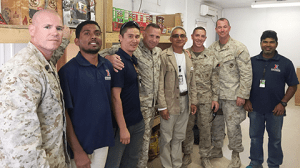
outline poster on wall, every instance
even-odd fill
[[[90,5],[88,0],[63,0],[63,16],[64,24],[68,26],[69,27],[76,28],[77,26],[77,25],[86,20],[89,20],[90,16],[89,15],[89,11],[88,9],[89,5]]]

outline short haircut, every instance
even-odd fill
[[[172,37],[172,34],[174,30],[179,29],[183,30],[185,33],[186,35],[186,33],[185,29],[181,26],[177,26],[173,28],[172,28],[171,32],[170,37]]]
[[[133,21],[129,21],[125,23],[121,26],[120,31],[121,36],[122,34],[122,38],[123,36],[127,31],[129,28],[137,28],[140,32],[140,27],[137,22]]]
[[[193,35],[194,34],[196,30],[204,30],[206,33],[206,29],[204,27],[198,26],[200,27],[196,27],[193,31]]]
[[[151,27],[155,28],[160,29],[159,25],[158,25],[154,23],[151,23],[147,25],[145,29],[146,30]]]
[[[230,26],[230,23],[228,19],[224,18],[221,18],[217,20],[216,25],[216,29],[217,27],[218,20],[219,21],[225,21],[225,19],[228,23],[228,26]]]
[[[101,30],[101,29],[97,22],[89,20],[82,22],[76,27],[76,38],[79,38],[80,37],[80,33],[82,29],[85,25],[92,24],[96,25],[100,30]]]
[[[262,42],[264,39],[269,38],[273,38],[276,42],[277,43],[278,42],[277,33],[275,31],[271,30],[268,30],[264,31],[261,37],[260,41]]]

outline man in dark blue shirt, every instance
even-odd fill
[[[297,84],[299,84],[293,64],[290,60],[285,57],[280,55],[276,50],[278,43],[277,33],[274,31],[268,30],[263,32],[261,39],[261,46],[262,52],[258,55],[251,58],[253,74],[253,81],[249,100],[246,100],[244,107],[249,113],[248,113],[250,120],[250,136],[251,140],[250,155],[251,163],[245,168],[262,168],[263,159],[263,137],[265,129],[266,128],[269,137],[268,148],[268,159],[267,161],[269,168],[279,168],[283,160],[283,154],[281,146],[281,136],[283,120],[283,116],[285,116],[285,107],[287,106],[287,102],[293,97],[297,89]],[[285,93],[285,84],[289,85]]]
[[[123,168],[133,168],[137,167],[139,157],[139,153],[142,146],[144,130],[144,122],[140,107],[138,82],[139,76],[135,67],[137,63],[137,60],[133,53],[139,45],[140,37],[140,28],[138,24],[132,20],[123,24],[120,30],[119,40],[120,40],[121,47],[116,54],[119,55],[124,64],[124,68],[117,73],[112,71],[112,106],[115,119],[114,130],[115,128],[115,146],[109,149],[105,168],[114,168],[118,167]]]
[[[98,53],[102,45],[100,25],[93,21],[85,21],[78,25],[76,29],[76,33],[75,44],[79,46],[80,50],[76,56],[60,69],[59,74],[62,88],[66,105],[67,134],[68,144],[71,149],[71,164],[72,168],[80,167],[97,168],[104,167],[108,152],[108,148],[114,145],[113,131],[111,113],[111,73],[113,70],[112,64],[107,60],[101,57]]]

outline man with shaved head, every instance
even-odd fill
[[[32,25],[28,26],[31,39],[27,47],[23,49],[18,53],[4,65],[0,69],[0,167],[43,167],[48,168],[52,167],[61,168],[67,167],[68,157],[66,154],[65,141],[65,131],[66,123],[64,115],[64,103],[62,97],[62,93],[55,65],[57,61],[63,54],[62,52],[55,52],[62,43],[62,36],[70,38],[70,32],[68,28],[64,29],[61,18],[55,11],[49,10],[42,10],[33,15]],[[67,39],[63,42],[62,48],[65,48],[68,43]]]

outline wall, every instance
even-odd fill
[[[278,45],[277,49],[279,53],[289,58],[293,62],[295,67],[300,66],[299,51],[299,43],[300,35],[299,31],[300,23],[300,7],[287,7],[283,8],[267,8],[263,9],[241,8],[223,9],[223,16],[229,19],[231,26],[231,30],[230,35],[234,38],[242,42],[247,46],[251,56],[257,55],[261,51],[260,44],[260,37],[263,31],[268,30],[276,30],[278,37]]]

